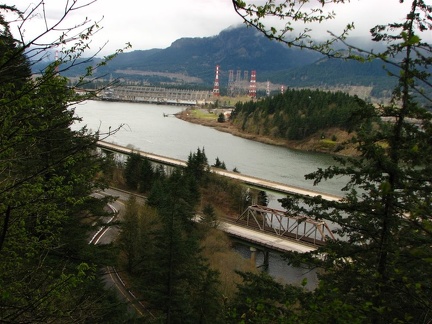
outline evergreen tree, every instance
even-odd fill
[[[2,15],[0,15],[0,26],[2,27],[2,31],[0,35],[0,52],[2,53],[0,61],[0,83],[2,86],[1,98],[5,99],[8,97],[8,93],[15,91],[16,92],[20,91],[24,85],[28,82],[31,75],[30,65],[25,56],[11,34],[9,25]],[[9,99],[13,99],[10,96]]]
[[[135,190],[137,190],[140,182],[140,180],[142,173],[142,160],[141,156],[137,153],[131,153],[128,157],[126,163],[124,173],[126,183],[130,189]]]
[[[242,281],[238,286],[238,291],[234,299],[228,303],[226,313],[226,323],[232,323],[246,322],[253,323],[297,323],[299,319],[297,307],[303,292],[302,288],[285,285],[277,282],[265,272],[261,272],[257,274],[251,273],[238,273],[242,277]]]
[[[265,191],[260,190],[258,193],[257,202],[257,204],[263,206],[267,206],[268,204],[268,197]]]
[[[118,242],[121,250],[125,257],[126,270],[131,274],[138,276],[142,287],[146,287],[153,279],[148,275],[154,272],[151,261],[155,250],[154,233],[160,226],[159,217],[155,209],[139,203],[135,197],[131,196],[127,202],[126,209],[123,220],[121,224],[121,231]]]
[[[218,284],[217,274],[210,270],[205,260],[201,257],[198,237],[193,220],[195,213],[195,208],[199,200],[196,196],[197,192],[194,179],[188,174],[183,175],[180,170],[176,170],[167,180],[156,183],[149,196],[147,203],[157,208],[160,217],[161,227],[154,234],[155,249],[151,261],[154,266],[150,277],[150,281],[145,284],[146,293],[153,308],[162,313],[163,321],[170,323],[211,323],[220,318],[217,284]]]
[[[8,18],[15,17],[24,27],[28,16],[7,5],[0,5],[0,155],[0,322],[5,323],[34,322],[107,321],[112,309],[119,310],[112,301],[103,298],[102,282],[95,278],[97,272],[96,261],[89,252],[87,227],[83,221],[90,202],[95,200],[89,196],[93,191],[104,187],[104,182],[99,173],[105,161],[95,154],[95,145],[99,134],[91,134],[84,128],[73,132],[70,127],[77,119],[71,106],[89,97],[78,98],[66,85],[66,80],[59,76],[56,68],[57,62],[50,65],[38,78],[30,78],[29,62],[24,54],[26,50],[38,52],[37,44],[25,42],[24,34],[16,41],[10,31],[4,13],[8,11]],[[76,54],[86,47],[84,40],[91,36],[92,30],[85,30],[69,41],[81,40],[68,54]],[[75,8],[76,2],[65,7],[63,19]],[[72,31],[64,30],[64,37]],[[42,6],[40,1],[35,10]],[[51,28],[42,33],[50,33]],[[46,49],[54,44],[46,44]]]
[[[148,158],[143,158],[142,160],[140,176],[139,181],[139,191],[142,192],[148,192],[151,188],[155,177],[155,173],[152,165]]]
[[[217,158],[216,156],[216,160],[214,165],[211,165],[214,167],[226,170],[226,166],[224,162],[219,160],[218,156]]]
[[[206,158],[204,147],[202,150],[198,148],[196,153],[190,153],[185,171],[185,172],[193,177],[199,182],[204,178],[206,172],[208,172],[208,163],[207,156]]]
[[[154,173],[154,181],[160,180],[161,179],[165,177],[166,176],[164,168],[164,166],[160,164],[159,166],[158,164],[158,168],[157,166]]]
[[[430,141],[432,137],[431,113],[418,103],[418,96],[431,100],[430,70],[432,46],[421,39],[424,34],[432,31],[432,7],[422,0],[412,0],[410,10],[403,21],[375,27],[371,29],[372,40],[386,42],[387,48],[381,53],[362,50],[363,57],[358,54],[359,49],[347,43],[347,35],[354,25],[349,23],[344,32],[321,44],[310,42],[306,46],[332,57],[342,57],[361,61],[379,59],[395,67],[399,71],[388,74],[398,80],[390,103],[376,108],[366,103],[357,101],[361,108],[352,120],[359,121],[355,141],[360,157],[347,159],[337,158],[337,164],[325,170],[319,170],[306,176],[317,184],[321,181],[342,175],[349,179],[344,189],[348,193],[341,201],[327,201],[321,198],[294,197],[281,200],[284,206],[292,212],[305,214],[337,224],[336,233],[339,237],[314,253],[297,259],[322,268],[319,286],[303,305],[304,323],[310,320],[375,323],[408,322],[427,322],[431,320],[432,292],[428,274],[432,270],[430,247],[432,242],[431,227],[431,160],[432,155]],[[273,13],[295,21],[301,19],[307,22],[327,19],[321,10],[309,13],[285,10],[298,2],[293,0],[281,5],[247,5],[242,1],[233,1],[243,18],[270,37],[279,39],[293,46],[305,46],[306,33],[293,40],[282,39],[277,29],[267,29],[260,18]],[[342,41],[349,50],[340,52],[331,47],[336,41]],[[285,32],[291,29],[291,25],[287,23]]]
[[[131,196],[128,201],[126,207],[126,211],[122,223],[122,230],[119,239],[119,245],[121,249],[125,255],[127,264],[126,267],[128,272],[133,273],[135,269],[137,263],[140,258],[139,253],[141,241],[140,242],[139,231],[140,231],[139,226],[139,207],[135,197]]]
[[[214,209],[212,205],[207,203],[203,209],[203,215],[201,219],[201,223],[207,225],[205,226],[216,228],[218,225],[217,217]]]

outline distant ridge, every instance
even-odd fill
[[[204,84],[212,84],[214,77],[215,65],[221,65],[221,78],[228,78],[228,70],[235,70],[247,71],[256,70],[266,74],[284,70],[289,70],[312,63],[319,58],[318,54],[288,48],[278,43],[271,41],[251,28],[239,27],[226,29],[216,36],[203,38],[182,38],[175,41],[167,49],[144,51],[136,51],[119,55],[110,65],[111,72],[118,70],[134,70],[159,72],[180,73],[200,78]]]
[[[228,70],[243,71],[257,70],[257,81],[263,83],[269,81],[274,84],[285,85],[289,87],[336,88],[368,87],[369,96],[380,97],[385,96],[393,86],[392,80],[388,76],[381,62],[363,63],[326,58],[315,52],[289,47],[268,39],[254,29],[243,26],[225,29],[215,36],[202,38],[182,38],[173,42],[170,47],[163,49],[137,50],[120,54],[106,66],[98,69],[97,74],[102,75],[106,74],[113,77],[136,81],[142,84],[147,84],[167,86],[203,88],[210,89],[214,80],[215,66],[220,64],[220,85],[222,90],[228,86]],[[77,68],[67,72],[64,76],[74,76],[84,72]],[[34,69],[41,69],[39,65]]]

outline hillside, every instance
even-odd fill
[[[244,78],[244,72],[257,71],[257,80],[258,90],[264,94],[267,81],[271,82],[273,90],[278,90],[281,84],[292,88],[317,88],[331,90],[339,90],[359,95],[363,98],[383,98],[387,97],[394,84],[383,67],[382,62],[378,61],[366,63],[329,59],[314,52],[288,47],[268,39],[254,29],[243,27],[225,29],[216,36],[201,38],[181,38],[172,43],[170,47],[163,49],[139,50],[120,54],[106,66],[97,69],[97,75],[123,79],[136,82],[140,84],[147,84],[167,86],[211,89],[214,81],[216,65],[220,65],[220,87],[222,93],[227,89],[230,70]],[[68,77],[76,76],[84,73],[84,65],[63,73]],[[33,67],[36,72],[44,67],[38,64]],[[93,62],[97,63],[98,59]]]
[[[146,51],[133,52],[119,55],[109,66],[106,72],[113,73],[121,77],[128,70],[134,70],[150,72],[167,72],[199,78],[201,83],[212,86],[215,75],[215,66],[220,64],[220,71],[221,87],[227,86],[229,70],[241,70],[242,77],[244,71],[256,70],[260,74],[271,75],[282,70],[286,71],[315,62],[319,57],[316,53],[301,51],[297,49],[290,49],[278,43],[270,41],[262,35],[250,28],[241,27],[228,29],[213,37],[201,38],[184,38],[174,41],[169,48],[161,50],[152,50],[150,54]],[[151,81],[151,77],[146,79]]]
[[[284,80],[288,86],[297,87],[319,87],[364,86],[371,87],[370,97],[388,97],[390,91],[396,84],[395,79],[390,78],[386,72],[388,70],[393,73],[397,73],[394,67],[387,65],[380,61],[376,60],[371,62],[365,63],[354,61],[347,61],[331,58],[322,58],[311,64],[294,69],[285,75]]]
[[[238,127],[232,123],[228,121],[222,123],[217,120],[218,113],[208,113],[205,109],[197,108],[188,108],[177,114],[176,117],[185,121],[209,127],[215,128],[216,130],[232,134],[232,135],[267,144],[285,147],[290,149],[313,152],[318,152],[350,156],[356,155],[355,147],[347,145],[344,149],[335,152],[336,147],[341,143],[350,139],[353,135],[339,128],[330,128],[319,134],[314,134],[302,140],[291,140],[273,137],[268,135],[261,135],[250,133],[243,131]],[[321,137],[322,133],[326,134],[324,138]]]
[[[177,117],[187,121],[213,127],[221,131],[228,132],[234,135],[268,144],[282,146],[294,149],[310,151],[315,151],[345,155],[354,155],[355,151],[353,146],[343,144],[353,136],[353,131],[357,124],[357,120],[354,116],[367,108],[357,98],[341,92],[327,92],[315,90],[295,90],[291,89],[282,94],[257,101],[242,102],[237,103],[229,121],[218,122],[218,116],[225,110],[217,109],[209,112],[205,109],[192,108],[179,113]]]

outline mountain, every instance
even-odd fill
[[[242,27],[226,29],[216,36],[203,38],[182,38],[172,43],[170,47],[161,50],[137,51],[122,54],[109,64],[110,72],[116,71],[116,73],[127,70],[154,72],[181,73],[199,78],[205,83],[211,85],[214,80],[216,65],[220,65],[221,79],[228,78],[228,70],[235,70],[248,71],[255,70],[259,73],[272,73],[282,70],[288,70],[310,64],[319,58],[319,54],[289,48],[279,43],[271,41],[252,28]]]
[[[287,86],[307,88],[310,87],[344,87],[357,86],[370,87],[371,91],[370,95],[378,98],[387,97],[396,84],[396,79],[389,77],[388,72],[398,75],[394,66],[386,64],[379,60],[375,60],[371,62],[361,62],[350,60],[345,61],[340,59],[324,57],[313,63],[294,69],[283,75],[281,79]]]
[[[115,78],[122,78],[145,84],[159,84],[177,86],[202,87],[211,88],[215,77],[215,66],[220,65],[220,85],[222,89],[228,85],[229,71],[233,70],[235,76],[239,70],[242,76],[244,71],[256,70],[257,74],[257,81],[264,83],[268,80],[274,84],[285,85],[291,87],[350,87],[359,86],[368,87],[368,96],[375,96],[380,97],[394,85],[380,62],[362,63],[337,59],[330,59],[312,51],[290,48],[280,43],[270,40],[254,29],[243,26],[225,29],[216,36],[201,38],[182,38],[173,42],[170,47],[163,49],[139,50],[120,54],[106,66],[98,68],[97,75],[109,75]],[[75,76],[83,73],[84,69],[79,67],[66,72],[64,76]]]

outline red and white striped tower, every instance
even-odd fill
[[[249,96],[252,98],[256,98],[256,71],[254,70],[252,71],[251,72],[251,77],[249,91]]]
[[[216,72],[214,84],[213,93],[214,96],[220,96],[219,81],[219,65],[217,65],[216,68]]]

